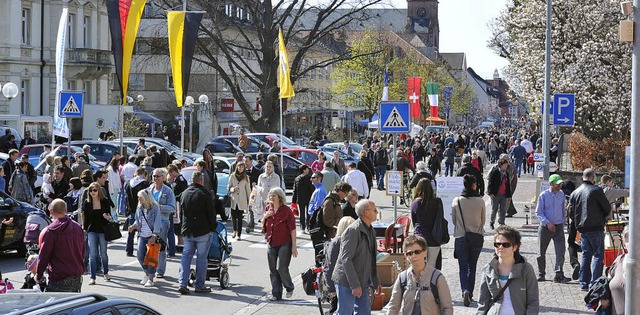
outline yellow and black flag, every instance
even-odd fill
[[[169,48],[174,87],[175,95],[178,108],[183,105],[185,97],[188,91],[189,80],[193,56],[198,33],[198,29],[203,16],[203,12],[195,12],[173,11],[168,13],[168,32]]]
[[[109,25],[112,41],[112,49],[114,56],[117,79],[119,85],[121,89],[121,98],[124,106],[126,103],[126,97],[127,93],[131,61],[136,38],[142,14],[147,0],[107,0],[107,8],[109,21]]]
[[[281,28],[278,35],[279,41],[279,65],[278,78],[280,90],[279,94],[279,98],[284,99],[293,97],[295,94],[290,78],[290,71],[288,54],[286,48]]]

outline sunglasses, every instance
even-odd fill
[[[417,250],[409,251],[405,252],[405,255],[408,257],[415,255],[413,254],[418,255],[426,251],[424,250],[419,249]]]
[[[153,179],[154,178],[162,177],[162,175],[152,175]]]
[[[494,242],[494,246],[495,248],[499,248],[501,246],[504,248],[510,248],[513,244],[509,242],[499,243],[501,242]]]
[[[317,179],[319,177],[312,176],[311,179]]]
[[[91,189],[90,192],[98,192],[98,190],[96,189]]]

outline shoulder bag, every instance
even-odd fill
[[[118,222],[108,221],[104,226],[103,231],[104,229],[104,234],[105,238],[108,242],[116,240],[122,237],[122,233],[121,233],[119,224]]]
[[[432,201],[437,203],[437,212],[436,216],[431,233],[432,238],[436,241],[439,245],[446,244],[450,241],[450,237],[448,229],[448,221],[444,217],[444,212],[442,204],[442,200],[440,198],[436,198]]]
[[[465,232],[465,236],[464,236],[468,247],[473,248],[482,248],[484,240],[484,236],[481,234],[473,232],[467,231],[461,207],[460,198],[458,198],[457,203],[458,201],[459,210]]]
[[[492,306],[501,298],[504,293],[504,292],[511,282],[512,282],[513,278],[509,278],[505,284],[499,291],[490,301],[488,305],[483,314],[486,315],[487,315]]]

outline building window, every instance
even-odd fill
[[[67,29],[67,35],[66,33],[67,39],[67,49],[76,48],[75,43],[75,31],[74,33],[75,27],[75,18],[76,18],[75,14],[69,14],[68,18]]]
[[[83,21],[83,47],[86,48],[90,48],[91,44],[91,37],[90,39],[91,31],[90,27],[91,25],[91,17],[89,16],[84,16]]]
[[[30,85],[30,81],[25,79],[26,80],[21,80],[21,114],[24,115],[29,115],[29,102],[30,104],[29,98],[30,94],[29,91]]]
[[[234,14],[233,5],[228,3],[229,4],[225,4],[225,14],[230,17],[233,17]]]
[[[132,90],[144,90],[144,74],[130,74],[129,79],[129,89]]]
[[[22,44],[25,45],[30,45],[31,43],[31,10],[27,8],[23,8],[22,11],[21,26],[22,34],[21,32],[22,40]]]
[[[71,91],[76,91],[77,86],[76,81],[72,81],[71,80],[67,81],[67,89]]]
[[[172,75],[168,75],[167,80],[167,89],[170,90],[174,90],[174,84],[173,77]]]
[[[244,9],[239,7],[238,7],[236,11],[236,18],[241,20],[243,17]]]
[[[85,103],[89,103],[89,104],[93,103],[92,98],[91,81],[83,81],[83,85],[84,99]]]

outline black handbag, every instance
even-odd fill
[[[303,281],[303,288],[306,294],[311,296],[315,295],[315,289],[314,285],[315,277],[316,276],[313,271],[313,268],[309,268],[309,269],[301,274],[301,277]]]
[[[458,201],[459,210],[465,232],[465,239],[468,247],[471,248],[481,248],[483,247],[484,239],[484,235],[477,233],[471,232],[466,230],[466,225],[465,227],[463,212],[462,214],[460,201],[458,198],[457,203]]]
[[[104,233],[106,241],[110,242],[111,241],[116,240],[122,237],[122,232],[121,234],[119,223],[110,221],[104,225]]]
[[[436,216],[431,233],[432,238],[436,241],[439,245],[446,244],[450,241],[450,237],[448,229],[448,221],[444,217],[444,210],[442,204],[442,200],[439,198],[435,198],[435,202],[437,202],[437,207],[438,207]]]

